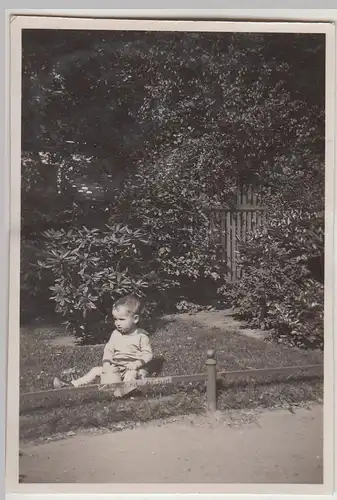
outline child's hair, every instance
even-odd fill
[[[135,296],[131,295],[127,295],[127,296],[121,298],[116,301],[113,306],[113,310],[116,310],[121,307],[125,307],[128,311],[129,313],[134,314],[141,314],[143,307],[141,300]]]

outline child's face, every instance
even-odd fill
[[[124,334],[130,333],[136,329],[139,320],[139,316],[130,312],[124,307],[120,307],[117,309],[113,309],[113,316],[117,330],[121,333]]]

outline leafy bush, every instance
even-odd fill
[[[141,164],[136,175],[132,175],[124,184],[124,190],[120,196],[120,204],[116,210],[115,221],[122,216],[125,222],[132,227],[141,227],[149,237],[151,244],[153,270],[160,282],[169,284],[166,288],[169,293],[169,298],[175,301],[179,299],[200,300],[203,293],[215,293],[217,288],[216,284],[225,270],[222,264],[217,258],[217,247],[210,238],[210,225],[208,209],[213,199],[218,199],[215,191],[222,166],[212,158],[203,158],[203,152],[199,150],[201,141],[191,141],[186,148],[181,147],[159,156],[155,163]]]
[[[111,331],[111,306],[118,297],[131,293],[146,297],[147,308],[144,312],[145,319],[149,319],[159,309],[170,308],[199,282],[208,283],[220,276],[216,273],[218,265],[208,248],[207,227],[193,220],[188,212],[183,222],[183,209],[179,207],[167,212],[154,204],[137,205],[130,225],[116,223],[121,216],[104,229],[89,229],[85,227],[72,230],[49,230],[44,233],[45,241],[44,255],[38,263],[39,271],[45,280],[54,282],[49,288],[52,292],[51,298],[56,304],[56,311],[66,317],[65,324],[68,330],[86,343],[104,342]],[[143,217],[142,229],[131,229],[141,225],[136,215]]]
[[[52,276],[54,283],[50,288],[52,292],[51,300],[56,301],[56,311],[67,317],[65,324],[69,330],[86,343],[103,341],[109,332],[109,320],[113,303],[120,296],[132,293],[142,297],[152,285],[151,276],[146,273],[146,267],[144,263],[149,247],[149,242],[140,230],[133,230],[121,224],[107,227],[103,230],[82,228],[68,231],[63,230],[57,231],[51,230],[44,233],[45,239],[45,249],[44,258],[39,261],[38,265]]]
[[[271,335],[281,342],[302,347],[315,347],[323,348],[323,326],[324,292],[322,268],[318,265],[324,260],[323,213],[310,213],[304,210],[294,209],[278,213],[275,206],[275,212],[271,213],[266,225],[257,229],[248,242],[239,244],[238,262],[244,271],[244,276],[236,283],[227,283],[218,291],[238,309],[238,315],[247,320],[253,326],[271,330]]]

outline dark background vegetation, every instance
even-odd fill
[[[109,314],[113,300],[131,291],[146,298],[149,316],[173,309],[181,299],[207,306],[216,299],[221,305],[235,307],[239,315],[258,327],[268,329],[277,341],[303,347],[323,347],[325,83],[325,35],[291,34],[184,33],[46,30],[23,30],[22,109],[21,320],[25,325],[39,317],[48,317],[50,321],[65,321],[69,330],[86,343],[101,342],[109,330]],[[238,283],[227,282],[226,264],[217,258],[217,249],[210,236],[208,212],[211,206],[234,206],[237,188],[243,184],[257,186],[267,209],[267,223],[241,245],[237,258],[245,273]]]

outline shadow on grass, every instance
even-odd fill
[[[147,365],[147,369],[149,373],[150,377],[159,376],[162,372],[165,361],[165,358],[162,356],[155,356]]]

